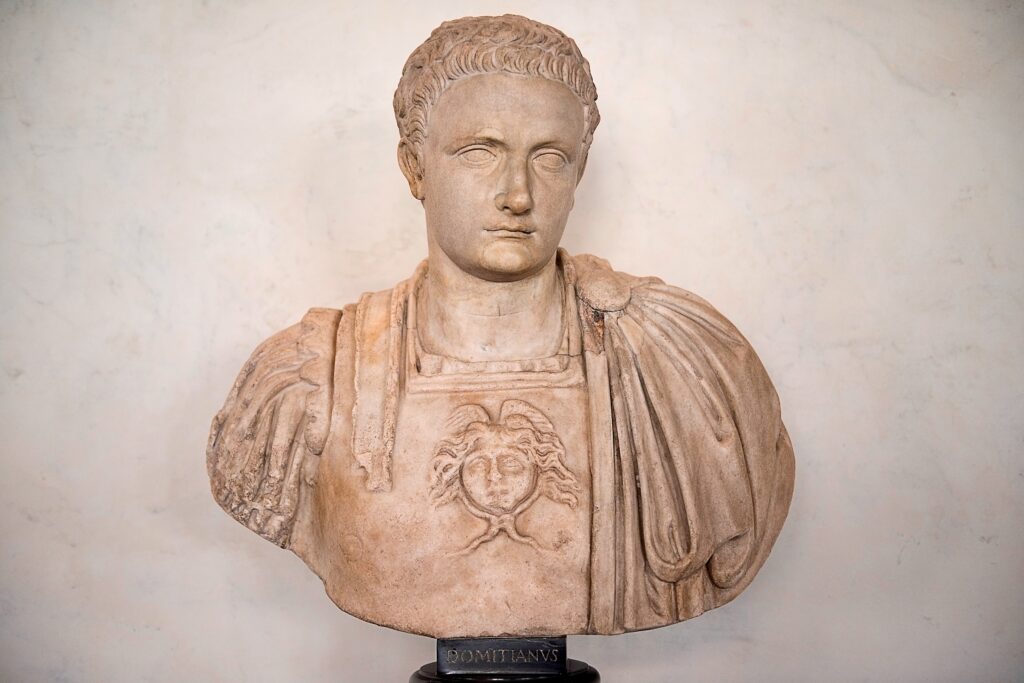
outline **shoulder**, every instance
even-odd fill
[[[302,483],[311,484],[315,469],[305,460],[322,452],[329,428],[336,335],[342,312],[334,309],[313,308],[298,323],[275,334],[259,345],[242,368],[222,408],[213,419],[207,450],[207,464],[213,493],[219,504],[237,520],[278,545],[287,545]]]
[[[667,284],[660,278],[652,276],[641,277],[614,270],[607,260],[590,254],[580,254],[567,258],[578,299],[595,310],[609,312],[625,310],[630,304],[640,304],[659,301],[669,304],[680,304],[704,311],[711,317],[725,319],[714,307],[701,297],[687,290]]]
[[[329,411],[320,419],[320,409],[316,402],[330,399],[324,390],[331,384],[337,331],[342,314],[341,310],[325,308],[313,308],[308,311],[299,322],[269,337],[255,349],[240,371],[223,408],[213,422],[215,428],[229,420],[242,418],[245,411],[264,406],[278,397],[281,393],[294,387],[304,390],[304,394],[310,394],[305,402],[314,413],[310,426],[311,446],[322,450],[323,442],[318,423],[326,421]],[[218,433],[215,429],[211,437]]]
[[[573,282],[578,299],[586,305],[596,311],[609,312],[623,310],[631,300],[633,288],[641,279],[612,269],[607,260],[590,254],[581,254],[564,259],[567,274]]]
[[[579,301],[616,327],[624,326],[644,337],[652,335],[694,339],[704,348],[732,354],[747,355],[752,349],[738,329],[720,312],[706,300],[687,290],[667,284],[659,277],[641,277],[614,270],[606,260],[595,256],[585,254],[566,258]]]

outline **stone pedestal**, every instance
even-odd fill
[[[548,674],[513,673],[441,674],[437,673],[437,663],[431,663],[423,666],[409,678],[409,683],[600,683],[600,675],[596,670],[583,662],[569,659],[566,673]]]

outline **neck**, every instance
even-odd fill
[[[518,360],[547,357],[556,353],[562,341],[563,287],[554,255],[540,271],[523,279],[511,282],[491,282],[468,274],[460,269],[439,249],[431,249],[428,259],[428,275],[420,289],[417,314],[420,339],[427,351],[467,361]]]

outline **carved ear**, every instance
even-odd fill
[[[417,199],[422,201],[424,197],[422,189],[422,184],[423,174],[419,159],[415,151],[408,142],[404,140],[399,143],[397,153],[399,165],[408,182],[412,195]]]
[[[576,184],[578,185],[582,178],[584,174],[588,159],[589,159],[589,149],[583,155],[578,171]]]
[[[589,156],[589,150],[585,150],[583,154],[577,174],[576,186],[578,186],[582,179],[587,163]],[[571,201],[570,210],[575,207],[575,194],[573,194]]]

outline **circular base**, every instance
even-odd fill
[[[600,683],[600,676],[597,671],[585,663],[577,660],[569,659],[567,663],[567,673],[563,674],[451,674],[441,675],[436,672],[436,663],[430,663],[423,666],[409,678],[409,683],[594,683]]]

